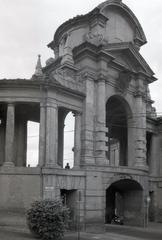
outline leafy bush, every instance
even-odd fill
[[[35,237],[39,237],[45,240],[50,240],[50,239],[54,240],[58,240],[62,239],[65,230],[67,229],[69,220],[69,211],[67,207],[63,206],[62,202],[59,200],[42,200],[38,201],[35,201],[27,212],[27,223],[30,230],[35,236]]]

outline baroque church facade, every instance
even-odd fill
[[[31,79],[0,79],[0,188],[3,193],[0,197],[0,211],[23,211],[35,200],[41,198],[48,198],[52,199],[64,197],[72,213],[72,218],[74,225],[79,217],[83,230],[98,230],[103,228],[105,223],[111,223],[112,217],[116,214],[123,217],[126,225],[144,226],[148,220],[162,223],[162,118],[157,118],[149,90],[149,84],[157,80],[153,72],[140,53],[140,49],[147,41],[142,28],[138,20],[131,10],[120,0],[109,0],[104,2],[87,14],[75,17],[62,24],[56,31],[53,39],[48,45],[54,53],[55,57],[47,60],[46,65],[42,69],[39,56],[35,73]],[[73,112],[75,119],[74,142],[74,168],[68,169],[63,168],[64,136],[64,123],[68,112]],[[39,162],[37,167],[26,167],[27,134],[27,121],[38,122],[40,127],[39,136]]]

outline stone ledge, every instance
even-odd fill
[[[40,175],[41,171],[42,170],[38,167],[9,167],[11,168],[7,167],[2,167],[4,166],[0,167],[0,175]]]

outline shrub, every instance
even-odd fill
[[[34,202],[29,210],[27,210],[27,223],[30,230],[35,236],[35,237],[39,237],[45,240],[51,240],[49,239],[55,240],[59,240],[63,238],[64,233],[68,226],[69,218],[69,211],[67,207],[63,206],[62,202],[59,200],[39,200],[41,201],[36,201]]]

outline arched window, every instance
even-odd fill
[[[67,163],[69,163],[71,169],[74,165],[74,126],[75,118],[72,113],[73,112],[69,112],[66,117],[65,120],[64,137],[64,158],[63,167],[67,166]]]

